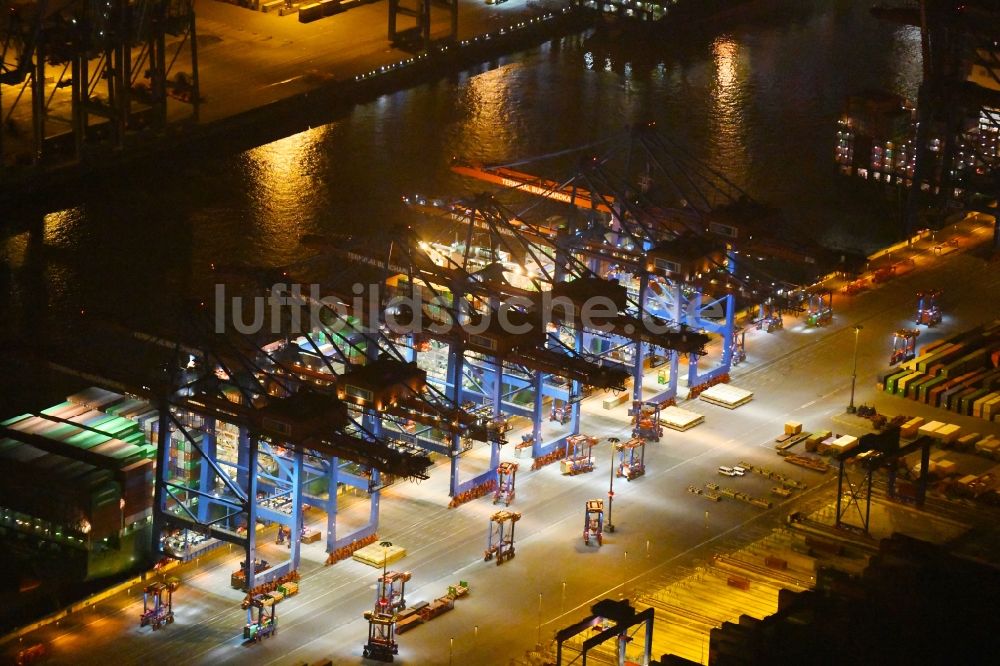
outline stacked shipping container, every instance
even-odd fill
[[[963,414],[1000,422],[1000,319],[991,323],[924,347],[917,357],[884,375],[881,384],[884,391]]]

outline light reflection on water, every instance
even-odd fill
[[[475,148],[477,158],[485,162],[507,159],[509,147],[518,144],[519,125],[525,117],[516,109],[520,101],[512,90],[512,84],[523,77],[519,71],[524,65],[520,63],[511,63],[472,77],[466,81],[464,90],[460,92],[459,105],[465,110],[464,117],[457,128],[457,133],[465,137],[465,143]]]
[[[302,217],[300,202],[305,195],[318,207],[324,204],[324,176],[329,173],[328,151],[324,150],[324,142],[334,125],[327,125],[303,132],[248,151],[243,155],[242,164],[246,178],[248,196],[251,202],[248,231],[252,236],[259,255],[259,262],[271,265],[295,261],[300,238],[305,234],[313,231],[314,217]]]
[[[750,68],[747,52],[729,35],[717,37],[712,46],[715,70],[715,80],[711,90],[712,104],[710,113],[713,141],[715,148],[715,159],[722,173],[735,182],[740,184],[744,182],[748,165],[747,147],[745,142],[744,111],[749,101],[747,94],[747,76]]]

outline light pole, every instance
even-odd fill
[[[607,519],[605,525],[605,529],[609,532],[614,532],[614,526],[612,522],[612,506],[614,493],[613,490],[613,484],[615,477],[615,459],[616,447],[620,440],[618,437],[611,437],[607,440],[611,443],[611,464],[610,481],[608,497],[608,504]]]
[[[850,402],[846,412],[852,414],[856,412],[856,408],[854,404],[854,400],[857,370],[857,358],[859,334],[863,327],[863,326],[857,323],[854,327],[855,337],[854,344],[853,361]]]
[[[539,605],[538,606],[538,628],[537,641],[536,645],[541,647],[541,635],[542,613],[542,595],[543,594],[539,593],[538,598]]]
[[[378,544],[383,548],[383,578],[382,576],[383,592],[384,592],[385,581],[385,577],[387,572],[387,549],[393,545],[390,541],[382,541]]]

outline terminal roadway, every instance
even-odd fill
[[[809,494],[829,489],[835,478],[779,462],[772,445],[787,419],[802,422],[806,429],[862,434],[864,420],[844,415],[849,398],[855,323],[860,323],[856,403],[874,403],[882,413],[932,414],[936,409],[876,392],[877,376],[886,370],[893,330],[912,326],[917,289],[943,288],[944,322],[919,337],[920,345],[1000,316],[1000,268],[962,251],[937,258],[929,251],[916,257],[916,269],[858,297],[835,296],[833,324],[819,329],[807,329],[800,318],[785,317],[785,329],[771,334],[751,330],[747,336],[748,360],[733,371],[731,384],[755,392],[751,403],[732,411],[697,400],[680,405],[705,415],[704,423],[682,434],[667,429],[661,442],[646,445],[647,475],[633,481],[616,480],[612,518],[617,530],[599,548],[582,544],[585,500],[607,496],[610,472],[609,445],[604,438],[630,436],[625,407],[603,410],[599,395],[585,401],[582,432],[600,437],[594,473],[562,477],[556,464],[530,472],[530,459],[522,462],[513,509],[524,514],[515,531],[516,557],[500,566],[483,561],[489,515],[496,510],[488,497],[448,510],[446,463],[440,462],[427,482],[395,485],[383,493],[379,536],[407,549],[406,557],[390,567],[412,571],[406,597],[410,603],[442,596],[450,584],[468,580],[471,594],[456,601],[454,610],[400,636],[400,664],[505,664],[582,615],[597,598],[629,596],[673,564],[690,563],[691,552],[710,541],[719,547],[746,528],[775,524],[801,499],[794,498],[768,511],[727,499],[715,504],[689,493],[687,487],[713,481],[765,498],[773,483],[755,475],[729,480],[717,475],[716,468],[743,460],[773,468],[809,484]],[[332,657],[334,664],[366,663],[359,655],[368,633],[361,613],[372,605],[377,570],[351,560],[323,568],[321,544],[305,545],[301,593],[278,604],[278,633],[260,644],[243,646],[241,636],[245,615],[238,605],[241,595],[228,587],[229,573],[238,567],[239,551],[225,551],[182,573],[183,584],[175,596],[176,622],[158,631],[137,627],[141,601],[110,600],[44,633],[54,637],[52,663],[82,664],[207,663],[301,664]],[[937,411],[951,421],[984,432],[998,431],[997,425]],[[343,513],[344,521],[359,520],[366,507],[360,502]],[[503,450],[501,459],[513,459],[512,445]],[[985,241],[986,229],[975,236]]]

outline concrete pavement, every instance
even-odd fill
[[[884,413],[922,414],[927,411],[980,432],[1000,432],[1000,424],[971,420],[878,392],[873,385],[887,367],[892,331],[912,322],[916,290],[933,286],[945,290],[943,324],[922,335],[920,343],[959,332],[1000,315],[1000,268],[963,251],[937,257],[932,251],[915,256],[915,269],[857,297],[835,297],[833,324],[814,330],[787,316],[784,330],[773,333],[750,331],[747,336],[748,361],[733,370],[731,383],[756,394],[749,404],[732,411],[697,400],[681,405],[705,415],[705,423],[683,434],[668,430],[661,442],[647,445],[647,475],[631,482],[616,480],[613,515],[617,530],[599,548],[582,544],[583,506],[587,499],[607,496],[610,463],[607,443],[597,446],[595,473],[563,478],[555,464],[534,472],[521,467],[513,510],[524,513],[516,532],[517,557],[500,566],[482,561],[489,514],[496,509],[487,498],[447,510],[447,467],[442,461],[425,483],[392,485],[383,495],[379,537],[405,547],[409,554],[394,567],[414,572],[406,598],[430,601],[460,579],[469,581],[471,593],[456,602],[456,609],[399,637],[401,664],[504,664],[576,617],[597,599],[630,590],[719,544],[772,524],[798,503],[825,492],[835,478],[779,462],[772,445],[785,420],[801,421],[807,429],[825,429],[857,435],[866,431],[866,422],[843,416],[849,397],[854,323],[864,324],[859,346],[856,403],[873,403]],[[113,657],[117,663],[221,663],[298,664],[331,657],[338,664],[358,663],[368,629],[360,614],[373,603],[376,570],[351,560],[322,568],[322,545],[305,545],[301,594],[278,604],[278,634],[255,646],[242,646],[240,594],[228,588],[228,575],[241,556],[224,552],[212,560],[212,568],[189,573],[176,596],[177,622],[155,633],[137,626],[141,600],[115,600],[43,631],[54,637],[52,663],[99,664]],[[768,511],[737,502],[708,503],[686,491],[687,486],[719,480],[715,467],[742,460],[770,467],[810,485],[812,496],[787,501]],[[600,437],[628,435],[625,407],[602,410],[599,394],[585,401],[582,432]],[[770,483],[753,475],[731,482],[752,495],[765,495]],[[487,451],[482,446],[467,455],[480,458]],[[502,452],[502,459],[512,459],[513,449]]]

